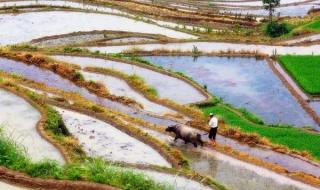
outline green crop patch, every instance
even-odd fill
[[[304,91],[312,95],[319,95],[320,93],[320,56],[307,55],[307,56],[285,55],[279,58],[281,64],[292,77]]]
[[[307,24],[302,28],[309,29],[317,31],[320,31],[320,20],[318,20],[320,19],[316,20],[308,24]]]

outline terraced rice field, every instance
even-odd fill
[[[0,1],[0,190],[58,189],[113,190],[257,190],[315,190],[320,188],[319,142],[320,108],[318,93],[318,64],[319,44],[316,21],[320,0],[303,1],[282,0],[281,5],[275,8],[274,21],[291,23],[296,29],[291,33],[274,39],[266,35],[262,29],[268,21],[267,13],[259,0],[207,1],[178,1],[174,0],[148,1],[122,1],[106,0],[78,1],[78,0]],[[210,127],[208,123],[210,113],[214,113],[219,121],[217,138],[213,142],[208,136]],[[167,127],[177,125],[176,135],[167,131]]]

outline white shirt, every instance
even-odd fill
[[[212,128],[217,128],[218,126],[218,119],[216,117],[212,117],[209,122],[209,126]]]

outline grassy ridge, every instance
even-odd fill
[[[314,21],[305,25],[303,28],[308,29],[310,29],[316,31],[320,31],[320,19],[318,19]]]
[[[285,56],[280,56],[279,59],[281,64],[297,82],[306,92],[313,95],[320,94],[320,56],[315,56],[309,55],[305,56],[287,55],[283,55]]]
[[[32,162],[26,155],[23,149],[11,141],[0,132],[0,165],[19,172],[25,173],[30,176],[34,177],[69,180],[83,180],[105,184],[106,184],[123,189],[130,190],[152,190],[171,189],[171,187],[162,184],[158,184],[150,179],[141,174],[137,174],[130,170],[109,164],[106,164],[105,161],[98,159],[92,159],[88,160],[83,163],[74,163],[61,166],[56,161],[47,160],[36,163]]]
[[[256,133],[263,137],[265,137],[270,140],[270,142],[281,145],[283,145],[291,149],[299,151],[306,151],[310,153],[316,159],[320,160],[320,150],[319,152],[320,135],[311,133],[297,128],[287,127],[279,127],[262,125],[251,122],[244,118],[229,110],[226,106],[222,105],[213,106],[201,107],[202,111],[207,115],[212,112],[218,115],[223,118],[226,123],[231,126],[240,128],[242,132]]]

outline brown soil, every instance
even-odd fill
[[[116,188],[106,185],[77,181],[78,182],[63,180],[44,179],[36,178],[32,178],[21,173],[13,171],[3,167],[0,167],[0,179],[11,183],[30,188],[40,189],[47,190],[101,190],[118,190],[120,189]]]

